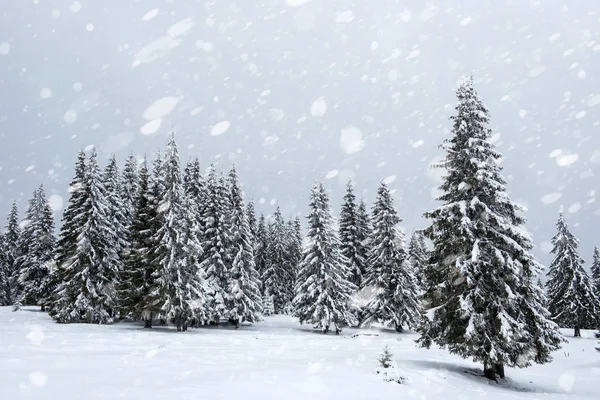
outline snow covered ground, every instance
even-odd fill
[[[472,375],[479,372],[479,366],[436,349],[427,350],[415,347],[413,333],[399,334],[374,328],[369,330],[346,329],[341,336],[317,334],[286,316],[269,317],[264,322],[235,331],[226,327],[194,329],[186,333],[177,333],[171,328],[144,329],[136,323],[119,323],[109,326],[56,324],[44,313],[29,309],[13,313],[9,307],[0,307],[0,398],[8,400],[21,399],[109,399],[230,399],[311,399],[378,399],[516,399],[600,399],[600,357],[591,331],[584,331],[581,339],[569,339],[552,364],[520,370],[507,369],[508,382],[500,385]],[[407,384],[387,383],[375,374],[377,359],[386,344],[394,354],[398,367],[408,379]]]

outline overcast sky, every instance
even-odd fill
[[[351,177],[370,203],[382,178],[391,186],[406,232],[426,225],[421,213],[436,206],[435,198],[439,175],[428,166],[442,155],[438,147],[450,130],[456,82],[462,73],[473,73],[478,91],[491,111],[494,139],[503,156],[511,197],[529,207],[527,228],[533,233],[540,261],[549,263],[549,242],[559,210],[563,209],[575,235],[582,240],[582,256],[590,262],[593,246],[600,243],[600,202],[596,201],[600,185],[600,17],[596,0],[570,2],[513,0],[502,1],[292,0],[166,1],[17,0],[0,2],[0,215],[4,218],[14,198],[21,207],[41,181],[46,185],[59,220],[78,149],[96,145],[102,158],[115,152],[121,163],[129,153],[151,155],[165,144],[170,131],[176,132],[183,162],[198,155],[204,167],[215,161],[227,169],[235,160],[248,198],[257,200],[259,210],[269,213],[277,200],[286,214],[305,213],[312,182],[325,180],[337,212],[346,180]]]

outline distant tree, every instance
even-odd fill
[[[234,165],[229,174],[229,181],[231,208],[230,221],[230,230],[229,234],[231,250],[234,255],[229,276],[228,294],[226,304],[229,319],[237,329],[241,321],[256,322],[261,319],[261,308],[260,278],[256,270],[254,258],[253,239],[250,229],[236,170]]]
[[[427,247],[425,242],[425,238],[421,231],[414,231],[411,236],[408,249],[409,263],[414,272],[415,277],[419,288],[424,287],[424,277],[428,254],[427,253]]]
[[[21,230],[19,223],[19,216],[16,202],[13,202],[12,206],[7,218],[7,224],[5,228],[3,239],[2,271],[3,287],[3,299],[0,300],[4,305],[14,305],[18,300],[20,295],[18,288],[18,277],[20,273],[17,260],[21,254],[20,242]]]
[[[119,270],[119,257],[115,240],[114,225],[110,218],[110,208],[97,159],[96,149],[92,149],[87,165],[82,172],[81,153],[76,168],[76,175],[71,187],[71,198],[63,217],[63,225],[59,242],[58,258],[59,262],[56,279],[57,284],[52,294],[53,300],[51,315],[57,322],[63,323],[76,322],[99,323],[112,323],[117,305],[115,287]]]
[[[365,285],[373,287],[375,295],[367,306],[367,315],[363,323],[375,319],[387,323],[399,332],[403,332],[403,324],[409,327],[415,327],[420,319],[420,313],[419,296],[417,284],[408,261],[408,256],[402,242],[402,236],[395,226],[402,221],[397,215],[390,192],[383,182],[378,189],[376,202],[373,207],[373,226],[367,263],[368,267]]]
[[[594,288],[594,292],[597,298],[600,298],[600,251],[597,246],[594,248],[593,259],[591,269],[591,274]],[[600,314],[598,316],[599,322],[600,327]],[[600,308],[597,311],[600,313]]]
[[[256,242],[256,241],[258,226],[257,218],[256,217],[255,206],[253,201],[251,201],[247,204],[246,209],[246,211],[250,232],[252,236],[253,243],[255,246]]]
[[[346,192],[340,214],[339,223],[339,233],[341,244],[341,252],[347,265],[347,269],[351,272],[350,281],[358,288],[362,288],[366,272],[367,266],[366,262],[367,250],[364,242],[365,238],[360,225],[362,221],[359,221],[358,208],[352,182],[348,181],[346,185]]]
[[[107,217],[112,225],[111,227],[114,234],[112,241],[114,246],[113,250],[117,253],[118,257],[116,261],[118,270],[121,271],[123,267],[123,260],[126,258],[128,250],[128,226],[131,222],[131,211],[129,203],[129,199],[123,199],[121,195],[121,188],[124,186],[120,176],[117,162],[114,155],[109,159],[102,178],[103,182],[105,201],[107,208]]]
[[[326,333],[333,328],[338,335],[343,328],[354,323],[354,316],[349,310],[351,295],[356,288],[349,280],[350,273],[343,259],[340,249],[340,243],[333,227],[333,219],[330,212],[329,199],[322,184],[314,186],[311,196],[310,209],[308,220],[308,243],[300,265],[293,303],[294,314],[299,320],[301,324],[307,322]]]
[[[4,235],[0,227],[0,306],[9,305],[8,298],[7,289],[9,284],[8,281],[8,273],[6,261],[5,248],[5,244]]]
[[[231,257],[228,253],[227,243],[230,243],[228,219],[229,201],[224,194],[213,165],[211,167],[206,183],[205,189],[203,215],[202,214],[204,230],[202,246],[203,254],[201,265],[202,270],[205,271],[208,291],[208,308],[210,315],[210,321],[218,324],[221,318],[226,316],[227,312],[226,305],[230,271],[227,264]]]
[[[266,292],[266,287],[262,279],[266,270],[267,254],[268,247],[269,241],[268,228],[263,214],[261,214],[259,218],[256,230],[255,239],[255,248],[254,246],[255,262],[256,268],[258,273],[261,278],[261,293],[264,295]]]
[[[24,305],[40,305],[42,311],[46,311],[44,301],[48,296],[48,279],[53,261],[55,244],[53,212],[47,199],[44,188],[40,186],[33,194],[26,211],[20,243],[22,251],[21,256],[16,260],[20,272],[18,280],[20,288],[20,303]]]
[[[358,206],[356,215],[357,219],[357,230],[356,232],[358,241],[363,245],[359,248],[358,253],[362,259],[366,260],[368,256],[368,252],[369,242],[372,230],[371,218],[368,211],[364,200],[361,200]],[[366,273],[366,266],[363,272]],[[364,278],[363,281],[364,284]]]
[[[118,179],[119,185],[118,189],[119,195],[123,203],[122,212],[125,219],[123,224],[126,228],[132,223],[133,215],[135,209],[135,205],[140,183],[138,160],[133,154],[130,154],[126,160],[122,174],[122,178]]]
[[[501,156],[490,141],[489,114],[473,85],[472,77],[461,81],[456,92],[458,100],[451,135],[441,147],[447,152],[445,159],[436,166],[446,170],[440,189],[442,193],[438,200],[444,204],[425,215],[431,223],[423,232],[433,243],[426,271],[425,299],[429,310],[423,317],[418,343],[427,348],[433,343],[446,348],[452,353],[484,364],[484,373],[489,379],[504,378],[504,366],[527,367],[533,362],[541,364],[551,362],[551,352],[559,348],[561,338],[556,326],[548,318],[548,312],[543,305],[543,294],[537,287],[534,280],[541,267],[531,254],[532,246],[531,239],[524,229],[525,218],[520,215],[522,208],[510,200],[498,161]]]
[[[548,273],[549,278],[546,284],[549,299],[548,306],[553,321],[563,327],[574,327],[574,337],[580,336],[580,329],[592,329],[596,327],[599,309],[598,299],[595,294],[592,283],[584,267],[584,261],[577,252],[579,242],[570,231],[562,213],[561,212],[556,226],[558,231],[552,239],[554,257],[551,263]]]
[[[278,205],[269,226],[269,239],[267,244],[265,266],[262,277],[262,281],[266,291],[273,296],[275,314],[281,314],[285,313],[293,297],[293,269],[290,264],[289,249],[289,242],[290,238],[289,233]]]

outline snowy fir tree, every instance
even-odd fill
[[[229,181],[231,208],[229,237],[231,250],[233,256],[231,268],[229,272],[229,282],[226,300],[227,315],[231,323],[237,328],[240,322],[258,322],[261,318],[261,302],[260,279],[256,270],[254,258],[253,239],[250,229],[237,174],[234,166],[229,173]]]
[[[184,191],[188,197],[192,202],[193,212],[198,224],[198,229],[202,230],[202,214],[204,201],[203,198],[205,190],[203,176],[202,178],[199,159],[195,158],[187,164],[184,170],[184,177],[183,181]]]
[[[107,217],[114,233],[112,240],[114,245],[114,249],[118,255],[118,266],[119,272],[122,268],[123,260],[126,256],[128,249],[128,225],[131,219],[129,204],[121,196],[121,187],[123,186],[119,172],[117,161],[114,155],[110,157],[103,175],[103,181],[105,201],[107,208]]]
[[[408,249],[409,263],[412,269],[419,288],[423,287],[424,272],[428,256],[427,251],[427,247],[425,242],[425,238],[422,232],[417,230],[413,232],[410,239]]]
[[[287,228],[279,206],[277,206],[273,219],[269,225],[269,229],[266,253],[265,267],[262,273],[262,280],[264,287],[264,291],[274,296],[274,310],[275,314],[281,314],[285,313],[289,306],[293,297],[294,286],[294,273],[295,266],[290,265],[289,246],[289,237]]]
[[[7,292],[8,284],[8,272],[6,267],[5,258],[5,250],[4,235],[2,230],[0,227],[0,306],[4,306],[9,305]]]
[[[346,185],[346,191],[340,214],[339,223],[339,233],[341,245],[341,252],[347,264],[347,268],[351,273],[350,278],[351,282],[358,288],[362,288],[367,266],[366,261],[367,250],[364,241],[363,232],[360,232],[359,222],[358,207],[352,182],[348,181]]]
[[[177,331],[186,330],[188,325],[197,314],[200,307],[204,305],[203,282],[202,277],[198,270],[198,261],[201,253],[199,241],[197,235],[197,225],[195,216],[191,213],[183,191],[179,155],[173,134],[167,146],[164,162],[161,169],[163,179],[163,192],[158,202],[157,218],[160,223],[153,239],[155,246],[152,250],[151,257],[156,266],[155,275],[157,286],[156,292],[151,296],[156,299],[160,309],[160,315],[176,325]]]
[[[126,160],[121,177],[119,180],[119,184],[118,191],[123,205],[121,212],[125,219],[122,224],[127,227],[131,224],[135,207],[135,202],[137,197],[137,193],[139,189],[139,171],[137,158],[131,153]]]
[[[358,206],[357,211],[357,229],[356,233],[358,240],[362,245],[360,248],[360,254],[365,261],[368,256],[369,238],[370,238],[372,229],[371,224],[371,218],[368,211],[364,200],[361,200]]]
[[[150,189],[150,178],[146,160],[144,160],[139,171],[139,177],[132,217],[132,221],[129,227],[129,250],[125,259],[123,268],[120,274],[120,282],[118,290],[119,307],[124,315],[129,315],[136,320],[144,319],[146,328],[151,328],[153,317],[159,315],[160,311],[159,305],[148,295],[158,290],[156,262],[151,258],[151,252],[154,245],[153,239],[155,235],[154,222],[157,217],[157,209],[154,205]]]
[[[401,221],[396,212],[390,192],[383,182],[378,189],[376,201],[373,207],[373,225],[367,262],[368,267],[365,281],[365,285],[373,288],[374,295],[366,307],[366,314],[362,323],[367,323],[374,319],[384,322],[393,327],[399,332],[403,332],[403,326],[413,327],[417,325],[420,318],[419,294],[417,285],[408,261],[408,256],[403,244],[402,236],[396,227]]]
[[[226,303],[230,272],[227,262],[231,259],[226,246],[230,242],[226,210],[230,209],[227,203],[229,199],[224,197],[214,167],[212,165],[205,186],[204,204],[202,217],[204,230],[202,245],[203,253],[201,267],[206,274],[208,297],[208,310],[211,322],[218,324],[221,318],[227,315]]]
[[[294,315],[298,318],[301,324],[306,322],[326,333],[333,329],[338,335],[344,327],[351,325],[355,322],[354,317],[349,308],[352,293],[356,288],[349,280],[350,273],[340,250],[340,243],[333,227],[333,219],[330,212],[329,199],[322,184],[314,186],[311,196],[310,211],[308,217],[308,242],[300,264],[293,302]]]
[[[256,216],[255,206],[253,201],[249,201],[246,207],[246,212],[251,236],[253,241],[253,245],[257,244],[256,243],[257,232],[258,228],[258,224]]]
[[[596,297],[600,299],[600,251],[597,246],[594,249],[591,270],[591,275],[594,289],[594,293]],[[597,309],[599,322],[600,327],[600,308]]]
[[[44,187],[40,186],[33,194],[32,200],[30,199],[23,223],[20,244],[22,250],[21,255],[17,260],[19,272],[18,280],[20,291],[20,298],[19,302],[23,305],[40,305],[42,311],[46,311],[44,302],[48,295],[48,279],[53,262],[55,244],[53,212],[47,199]]]
[[[510,201],[499,163],[501,156],[490,141],[489,112],[474,89],[472,77],[461,81],[456,92],[458,100],[450,138],[445,141],[442,147],[448,154],[437,166],[446,170],[440,190],[442,194],[438,199],[444,205],[424,215],[432,222],[423,232],[433,243],[426,271],[426,298],[430,308],[424,317],[418,342],[428,348],[434,343],[448,349],[451,353],[483,363],[485,375],[489,378],[504,377],[504,366],[528,367],[533,361],[541,364],[551,362],[551,352],[557,349],[561,340],[557,327],[548,319],[549,313],[543,308],[543,293],[536,288],[535,279],[541,268],[531,254],[532,245],[530,236],[524,229],[525,218],[521,215],[522,207]]]
[[[268,235],[268,230],[264,214],[261,214],[258,220],[255,237],[254,247],[255,261],[256,268],[258,273],[261,278],[262,284],[261,289],[263,296],[266,292],[266,287],[262,278],[264,275],[266,269],[266,265],[268,245],[269,238]]]
[[[0,301],[5,305],[14,305],[18,300],[20,295],[18,288],[18,277],[20,272],[17,261],[21,253],[20,243],[21,229],[19,223],[19,218],[17,205],[14,201],[9,212],[3,238],[2,263],[0,266],[2,269],[3,297]]]
[[[581,336],[580,329],[593,329],[597,327],[598,313],[600,309],[597,296],[594,292],[593,284],[584,268],[584,261],[578,253],[579,241],[570,231],[562,213],[561,213],[556,225],[557,232],[552,239],[553,248],[551,252],[554,256],[548,271],[548,280],[546,284],[548,296],[548,307],[552,320],[564,328],[574,328],[574,337]]]
[[[54,300],[51,310],[52,317],[59,322],[64,323],[72,322],[107,323],[112,322],[117,303],[115,286],[118,278],[120,262],[115,240],[116,236],[100,168],[98,164],[96,150],[93,148],[82,174],[81,167],[81,153],[76,166],[76,176],[72,183],[70,203],[64,213],[58,254],[59,264],[56,277],[57,284],[52,295]]]

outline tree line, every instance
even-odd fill
[[[399,331],[409,327],[420,332],[419,345],[429,348],[434,343],[453,353],[483,363],[486,377],[504,376],[504,365],[521,367],[551,361],[551,353],[561,345],[557,326],[579,329],[597,328],[600,321],[600,254],[596,247],[590,277],[578,252],[578,244],[561,213],[553,240],[553,257],[545,289],[539,280],[543,268],[532,255],[533,243],[525,228],[524,209],[510,199],[498,160],[502,157],[490,140],[489,113],[475,89],[471,77],[459,82],[451,136],[441,144],[447,157],[434,167],[445,169],[439,207],[425,214],[429,226],[405,239],[389,188],[381,182],[370,214],[364,201],[356,199],[352,182],[348,183],[338,219],[332,215],[328,193],[321,182],[312,188],[304,237],[299,218],[285,220],[278,206],[270,219],[256,215],[253,202],[245,203],[235,166],[225,175],[211,166],[203,176],[198,158],[188,162],[182,171],[175,137],[171,137],[164,153],[158,153],[151,165],[130,155],[121,173],[114,155],[101,170],[95,150],[79,152],[58,239],[54,238],[54,223],[43,187],[35,191],[22,224],[14,204],[0,242],[0,302],[7,305],[40,305],[58,322],[110,323],[116,318],[134,318],[150,328],[155,320],[176,325],[178,331],[206,324],[256,322],[271,314],[290,314],[322,331],[340,333],[344,327],[383,322]]]

